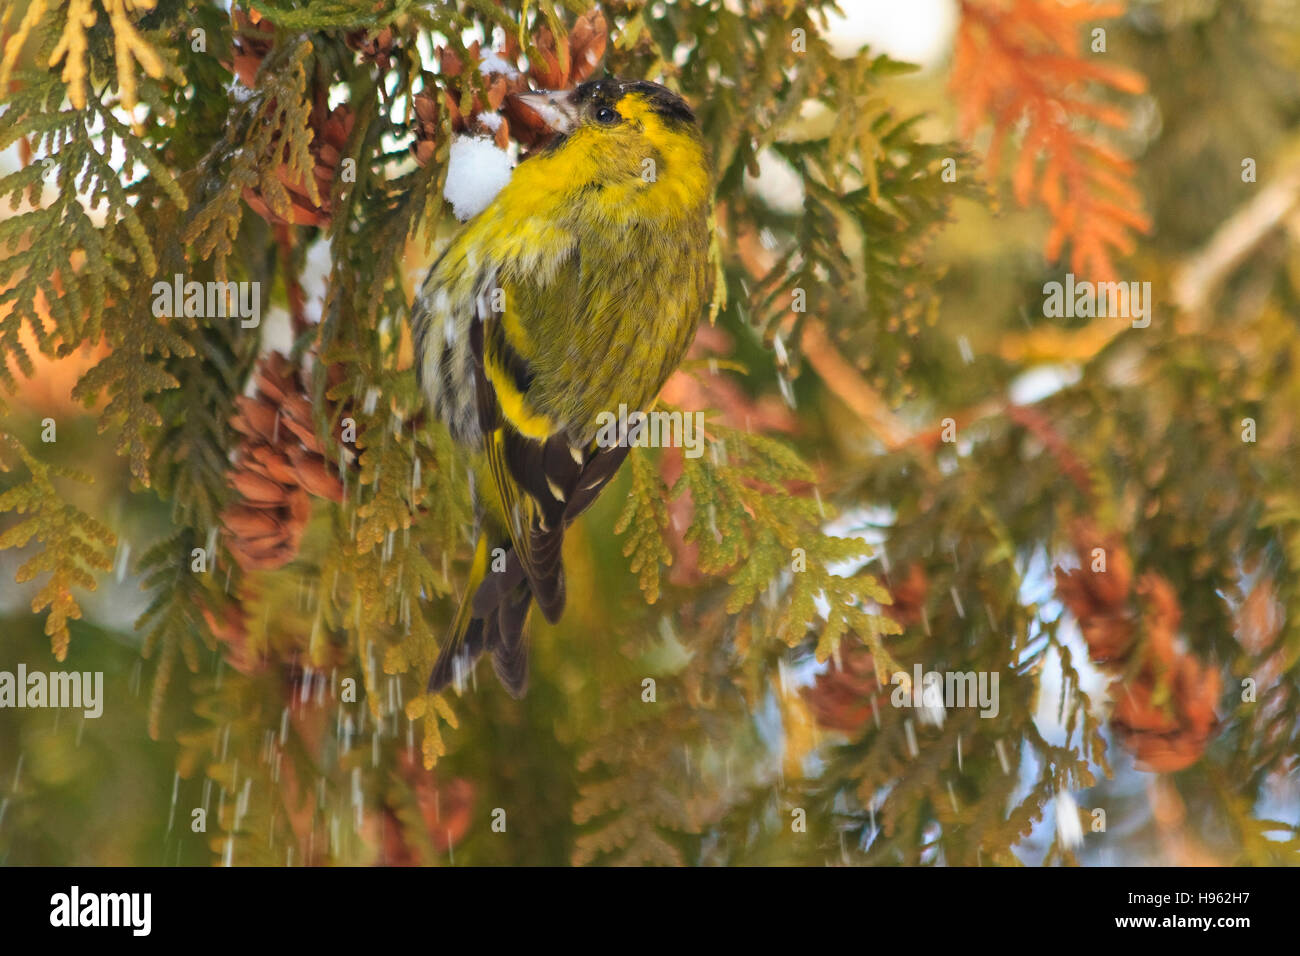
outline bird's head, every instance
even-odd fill
[[[664,86],[648,81],[626,81],[610,77],[584,83],[571,90],[554,92],[543,91],[515,94],[517,100],[537,114],[555,134],[551,141],[520,170],[534,164],[533,175],[546,175],[554,186],[611,189],[611,198],[656,198],[676,204],[677,208],[694,207],[707,200],[708,170],[705,148],[695,115],[684,99]]]

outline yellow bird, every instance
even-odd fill
[[[566,601],[561,549],[566,526],[587,508],[618,470],[628,451],[627,444],[598,439],[601,412],[646,411],[685,354],[710,295],[709,230],[711,187],[708,154],[694,114],[683,98],[656,83],[608,78],[582,84],[573,90],[518,95],[555,133],[548,144],[521,163],[493,202],[465,226],[429,270],[411,310],[417,372],[430,408],[473,453],[478,536],[468,586],[428,683],[434,692],[463,679],[483,651],[491,651],[495,672],[512,696],[522,696],[527,684],[526,616],[534,600],[548,621],[558,621]]]

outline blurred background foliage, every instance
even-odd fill
[[[3,15],[0,243],[0,461],[0,669],[104,671],[105,711],[0,710],[0,862],[140,864],[703,864],[1294,863],[1300,802],[1295,781],[1300,695],[1300,492],[1296,492],[1300,266],[1300,10],[1286,0],[1139,0],[1091,5],[1044,0],[813,0],[371,2],[16,0]],[[516,156],[538,143],[508,92],[572,85],[601,70],[667,81],[695,104],[716,158],[717,309],[663,402],[709,412],[709,454],[641,449],[565,544],[571,607],[556,627],[534,617],[531,691],[513,702],[485,675],[464,695],[422,692],[469,562],[465,468],[418,402],[404,317],[412,286],[456,224],[441,196],[454,137],[483,136]],[[152,315],[152,282],[174,275],[263,283],[263,323]],[[1153,321],[1045,317],[1044,283],[1082,278],[1152,283]],[[999,711],[890,707],[891,674],[921,670],[998,672]]]

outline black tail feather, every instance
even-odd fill
[[[511,696],[519,698],[525,694],[528,681],[528,649],[523,630],[532,596],[526,588],[520,588],[498,606],[496,614],[496,643],[492,646],[494,671]]]
[[[461,681],[469,674],[475,662],[483,652],[484,642],[483,630],[484,622],[481,618],[476,618],[471,621],[462,640],[449,639],[445,642],[433,669],[427,687],[428,691],[432,693],[440,692],[454,682]]]
[[[462,683],[485,651],[492,651],[494,670],[508,692],[515,698],[522,697],[527,690],[527,644],[523,631],[532,596],[525,582],[508,592],[490,591],[487,596],[496,602],[482,614],[479,607],[485,604],[483,590],[493,578],[489,577],[474,596],[474,615],[462,640],[458,642],[449,640],[439,655],[428,684],[428,691],[436,693],[455,683]]]
[[[530,549],[536,565],[550,570],[536,582],[541,590],[534,594],[517,554],[507,546],[505,568],[487,573],[469,598],[472,619],[462,641],[449,641],[441,652],[429,682],[429,691],[438,692],[460,677],[468,675],[483,652],[492,651],[494,671],[509,693],[517,698],[525,694],[528,681],[528,647],[523,631],[530,605],[535,600],[544,616],[551,622],[558,620],[565,606],[566,592],[562,563],[562,548],[565,528],[589,507],[604,487],[617,472],[629,450],[625,445],[599,450],[580,465],[573,460],[568,446],[551,442],[544,450],[551,473],[559,474],[566,468],[567,499],[549,502],[547,531],[535,524],[530,530]],[[540,468],[520,472],[545,477],[548,469]],[[531,489],[534,495],[543,495],[540,486]]]

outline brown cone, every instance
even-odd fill
[[[536,88],[548,90],[568,89],[588,79],[595,71],[605,52],[608,36],[608,26],[603,12],[596,10],[578,18],[561,45],[546,25],[541,26],[533,37],[541,55],[530,64],[529,75]],[[506,101],[502,111],[510,123],[512,135],[525,148],[534,148],[549,139],[552,133],[538,115],[513,98]]]
[[[1171,670],[1162,670],[1156,666],[1144,667],[1137,677],[1115,691],[1116,705],[1111,718],[1111,725],[1122,745],[1137,758],[1142,769],[1157,772],[1171,772],[1183,769],[1200,759],[1218,727],[1215,709],[1221,688],[1221,679],[1217,669],[1202,664],[1192,654],[1181,654],[1173,660]]]
[[[1079,623],[1092,661],[1101,664],[1123,661],[1131,651],[1135,635],[1134,618],[1130,602],[1133,569],[1131,559],[1119,535],[1102,536],[1089,521],[1074,522],[1071,535],[1082,566],[1071,571],[1055,568],[1058,595]],[[1094,551],[1100,547],[1105,553],[1105,571],[1093,571]]]
[[[307,181],[282,164],[275,173],[288,192],[290,203],[285,217],[270,207],[256,186],[245,189],[244,199],[252,209],[273,225],[299,225],[325,227],[329,225],[334,211],[332,197],[333,183],[356,119],[347,104],[341,104],[328,112],[319,106],[312,111],[310,122],[314,134],[310,147],[314,162],[312,173],[318,199],[313,199]]]
[[[475,799],[475,788],[470,781],[460,778],[443,780],[423,768],[420,762],[404,752],[399,769],[400,776],[413,789],[422,822],[435,849],[443,854],[463,839],[470,826]],[[383,811],[383,864],[391,866],[413,866],[422,864],[420,852],[405,839],[405,828],[392,807],[385,807]]]
[[[816,723],[823,728],[855,735],[873,718],[872,700],[883,695],[875,677],[875,667],[870,650],[859,641],[841,643],[840,661],[832,660],[830,667],[817,677],[814,686],[801,691]],[[913,564],[892,588],[893,604],[883,607],[883,612],[906,627],[917,626],[923,619],[925,602],[928,591],[928,577],[921,565]]]
[[[324,227],[329,225],[333,212],[331,195],[335,176],[354,123],[352,110],[346,103],[327,111],[324,90],[318,90],[309,121],[313,136],[309,149],[313,157],[312,183],[282,164],[275,172],[290,197],[288,210],[273,210],[257,187],[244,189],[244,199],[257,214],[275,226],[298,225]],[[251,89],[256,86],[256,75],[263,59],[270,53],[274,43],[274,25],[254,11],[245,12],[236,8],[232,14],[234,30],[234,42],[230,67],[244,85]],[[383,48],[385,56],[392,47],[391,31],[382,31],[371,41],[376,50]],[[311,185],[315,186],[317,200],[311,197]]]
[[[529,79],[536,88],[552,90],[567,89],[589,78],[603,57],[609,29],[604,14],[598,9],[578,18],[561,44],[545,24],[534,35],[534,43],[541,55],[535,57],[527,73],[479,72],[484,57],[477,41],[468,48],[471,62],[469,67],[453,50],[438,47],[439,73],[445,85],[441,95],[427,88],[414,96],[415,140],[412,151],[420,165],[427,165],[435,155],[441,131],[440,114],[445,109],[452,132],[490,137],[503,150],[513,137],[526,151],[550,139],[552,132],[533,111],[515,100],[511,94],[530,90]],[[508,33],[504,49],[491,51],[494,57],[512,65],[519,62],[521,51],[517,38]],[[481,84],[475,85],[467,107],[463,102],[465,76],[471,70],[481,75]],[[483,115],[497,112],[500,123],[484,122]]]
[[[1218,725],[1215,709],[1221,688],[1220,673],[1178,646],[1176,634],[1182,612],[1170,583],[1160,575],[1149,573],[1140,578],[1136,590],[1142,604],[1145,639],[1142,645],[1143,662],[1137,674],[1118,690],[1111,724],[1122,744],[1137,757],[1144,770],[1168,772],[1184,769],[1202,756]]]
[[[262,62],[274,46],[274,26],[254,10],[246,11],[237,8],[232,11],[233,40],[232,61],[227,66],[236,74],[242,84],[250,89],[256,86],[256,75]]]
[[[1112,683],[1111,694],[1115,704],[1110,723],[1120,743],[1139,760],[1139,768],[1157,773],[1182,770],[1200,758],[1219,727],[1215,711],[1221,687],[1220,673],[1179,646],[1177,635],[1182,611],[1171,583],[1158,573],[1144,573],[1134,587],[1132,562],[1119,535],[1103,536],[1089,521],[1074,521],[1071,533],[1082,567],[1069,572],[1056,568],[1057,594],[1078,622],[1093,662],[1114,667],[1138,654],[1136,670]],[[1105,550],[1106,572],[1092,570],[1095,548]]]
[[[391,55],[396,45],[394,32],[391,26],[387,26],[372,33],[361,29],[348,34],[345,39],[349,48],[358,52],[364,62],[376,64],[381,71],[387,71],[391,64]]]
[[[906,627],[912,627],[922,623],[924,616],[924,607],[928,591],[928,577],[923,567],[918,564],[912,564],[908,568],[904,577],[892,586],[891,591],[893,603],[882,608],[883,613]]]
[[[241,498],[221,513],[225,541],[236,562],[245,570],[281,568],[295,557],[311,513],[311,495],[341,502],[343,486],[324,456],[324,446],[315,434],[311,404],[298,372],[281,353],[270,353],[259,365],[256,396],[239,396],[232,426],[243,435],[228,479]]]
[[[872,699],[879,690],[870,651],[863,644],[842,642],[839,664],[833,661],[826,671],[818,675],[814,686],[800,690],[816,722],[821,727],[854,735],[872,719]]]
[[[503,117],[494,129],[482,120],[482,115],[500,110],[509,93],[525,88],[525,82],[519,74],[511,76],[495,72],[481,76],[485,91],[475,90],[466,113],[461,107],[465,64],[453,51],[439,47],[436,53],[440,63],[440,73],[447,85],[440,97],[436,90],[427,89],[417,93],[414,99],[416,143],[411,147],[418,163],[425,166],[432,160],[441,134],[440,113],[446,109],[453,132],[491,137],[502,150],[508,146],[511,133],[509,123]],[[494,55],[507,62],[514,62],[518,55],[517,44],[507,43],[507,51],[494,51]],[[477,41],[469,47],[476,73],[481,62],[480,45]]]
[[[214,637],[223,645],[226,659],[239,673],[251,674],[261,670],[266,661],[249,647],[247,622],[248,616],[241,602],[229,602],[215,612],[207,608],[202,609],[203,615]]]

